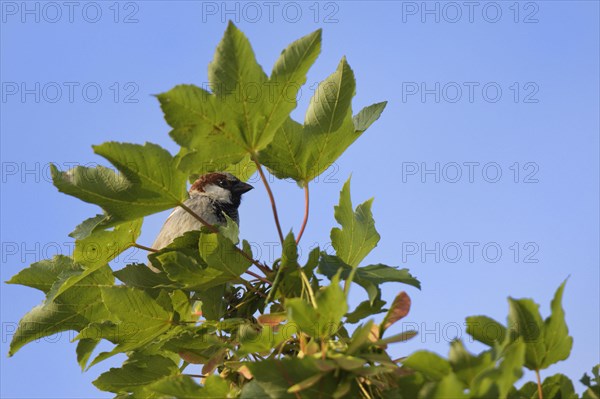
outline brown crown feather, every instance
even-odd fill
[[[209,173],[201,176],[194,182],[190,188],[190,192],[195,191],[204,192],[204,187],[210,184],[216,184],[217,181],[221,179],[227,180],[227,176],[221,173],[213,172],[214,173]]]

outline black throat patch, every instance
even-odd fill
[[[238,208],[241,201],[239,197],[236,202],[235,197],[233,203],[226,203],[218,201],[210,201],[216,214],[219,224],[226,224],[226,219],[223,213],[224,213],[239,225],[239,217]]]

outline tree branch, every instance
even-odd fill
[[[179,203],[180,208],[181,207],[192,216],[200,222],[200,223],[208,228],[214,233],[218,233],[219,231],[217,227],[209,223],[197,214],[190,208],[183,203]]]
[[[261,281],[266,283],[271,284],[271,282],[263,277],[255,273],[248,270],[245,273],[250,275]]]

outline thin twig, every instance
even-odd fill
[[[209,223],[201,217],[195,212],[190,208],[183,203],[179,203],[180,208],[181,207],[187,212],[201,223],[201,224],[205,226],[214,233],[218,233],[219,231],[217,227]]]
[[[271,272],[273,271],[267,266],[259,263],[255,263],[253,262],[261,271],[267,275]]]
[[[275,222],[278,232],[279,238],[283,246],[284,239],[279,219],[275,201],[273,194],[267,179],[265,175],[261,165],[255,157],[252,158],[255,164],[267,191],[271,204]]]
[[[277,272],[273,280],[273,284],[271,284],[271,288],[268,294],[266,302],[268,303],[272,301],[276,292],[278,289],[283,270],[281,269],[284,269],[280,266],[277,270]]]
[[[310,284],[310,282],[302,269],[299,269],[301,278],[303,282],[303,283],[306,287],[312,306],[316,309],[317,308],[317,304],[315,298],[314,293]]]
[[[147,247],[143,245],[137,243],[133,243],[132,246],[149,252],[158,252],[158,250],[150,247]]]
[[[270,270],[267,266],[263,265],[259,262],[246,253],[241,249],[237,247],[235,247],[237,252],[238,252],[248,260],[251,262],[266,274]],[[270,284],[272,283],[268,280],[264,280]]]
[[[258,279],[259,280],[268,284],[271,284],[271,282],[263,277],[248,270],[245,273],[250,275]]]
[[[359,387],[365,398],[370,399],[371,397],[364,387],[361,382],[357,380],[357,384]]]
[[[208,377],[206,375],[196,374],[190,374],[184,373],[186,374],[181,374],[183,375],[196,378],[204,378]]]
[[[248,290],[253,292],[260,296],[267,298],[266,297],[268,296],[263,293],[264,292],[259,291],[253,286],[248,282],[240,277],[237,281],[241,284],[245,286]]]
[[[303,234],[307,224],[309,215],[309,190],[308,183],[307,181],[304,185],[305,201],[305,209],[304,218],[297,238],[296,239],[296,244],[298,244]]]

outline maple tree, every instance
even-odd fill
[[[104,212],[84,221],[71,234],[76,243],[73,256],[60,256],[34,263],[7,281],[41,290],[47,298],[23,317],[10,345],[10,356],[35,339],[68,330],[77,330],[76,359],[84,370],[122,352],[128,357],[120,368],[110,368],[93,383],[98,389],[115,393],[118,398],[222,398],[229,397],[252,398],[577,398],[572,382],[560,373],[541,380],[539,371],[569,357],[573,341],[568,332],[561,303],[566,281],[557,289],[548,319],[543,320],[533,299],[509,299],[509,312],[506,326],[485,316],[467,317],[468,334],[490,348],[478,354],[468,352],[461,341],[451,342],[448,359],[424,349],[395,360],[388,354],[388,346],[411,339],[417,331],[388,335],[389,328],[410,313],[411,300],[403,290],[393,299],[382,299],[381,284],[406,284],[420,289],[420,282],[406,269],[382,264],[364,265],[363,261],[380,240],[371,211],[372,199],[353,207],[349,180],[343,185],[334,214],[338,225],[330,233],[335,256],[315,248],[301,265],[297,246],[308,220],[309,184],[339,158],[347,148],[381,116],[387,102],[375,103],[354,114],[351,106],[356,84],[352,69],[344,57],[335,71],[318,85],[301,124],[289,116],[297,106],[296,97],[321,49],[320,29],[295,41],[282,52],[269,77],[260,66],[245,35],[230,23],[209,67],[210,91],[191,85],[180,85],[157,97],[171,130],[170,136],[182,148],[176,156],[155,144],[105,143],[92,148],[117,169],[77,167],[64,173],[52,167],[53,182],[59,191],[101,207]],[[240,239],[237,225],[229,218],[225,226],[207,226],[200,231],[188,232],[161,250],[150,249],[149,260],[158,273],[137,262],[115,271],[109,262],[136,243],[145,216],[176,207],[185,207],[187,180],[194,180],[200,172],[241,169],[260,174],[268,192],[282,248],[281,256],[271,265],[254,258],[249,242]],[[306,203],[304,222],[298,235],[284,235],[264,167],[279,179],[293,179],[304,191]],[[600,398],[598,366],[581,380],[588,388],[583,397]],[[366,299],[353,309],[347,299],[354,283],[365,291]],[[515,387],[525,369],[534,370],[539,380]],[[112,350],[91,356],[102,339],[115,344]],[[385,314],[377,325],[371,315]]]

